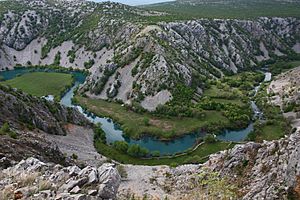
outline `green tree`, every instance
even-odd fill
[[[130,146],[127,151],[128,154],[134,157],[144,157],[149,154],[149,150],[148,150],[145,148],[141,147],[137,144],[134,144]]]
[[[3,124],[0,130],[0,134],[6,134],[10,132],[10,128],[8,123],[7,122]]]
[[[115,141],[113,145],[114,147],[115,148],[119,151],[126,153],[129,147],[128,143],[125,141]]]
[[[215,143],[216,141],[216,137],[215,139],[214,135],[210,134],[207,134],[204,138],[205,143]]]

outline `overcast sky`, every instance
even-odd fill
[[[157,3],[169,1],[175,1],[173,0],[110,0],[111,1],[118,2],[130,5],[141,5],[148,4]],[[93,0],[99,2],[108,1],[108,0]]]

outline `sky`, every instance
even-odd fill
[[[110,0],[111,1],[118,2],[129,5],[142,5],[156,3],[164,2],[169,1],[175,1],[173,0]],[[93,1],[99,2],[108,1],[108,0],[95,0]]]

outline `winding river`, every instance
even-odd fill
[[[73,98],[75,89],[81,84],[83,84],[86,78],[84,74],[79,72],[69,72],[75,76],[75,82],[73,86],[61,99],[60,103],[68,107],[74,107],[78,109],[87,119],[94,123],[101,123],[101,127],[106,134],[107,142],[112,143],[115,141],[125,141],[131,144],[138,144],[143,147],[147,148],[150,151],[159,151],[161,155],[169,155],[181,152],[193,147],[199,137],[202,137],[206,134],[201,132],[188,134],[182,137],[175,139],[171,141],[161,141],[152,137],[145,137],[141,139],[137,140],[132,139],[123,137],[123,133],[118,124],[114,123],[111,119],[99,117],[92,113],[87,112],[83,110],[83,108],[77,105],[73,105],[71,99]],[[226,141],[230,141],[237,142],[245,140],[248,135],[253,129],[253,123],[250,123],[248,127],[244,129],[238,131],[234,131],[226,130],[222,133],[217,136],[218,139]],[[1,76],[6,80],[14,78],[19,75],[20,75],[34,71],[48,71],[52,72],[56,70],[37,69],[27,68],[22,68],[9,71],[0,72],[0,76]],[[262,112],[259,110],[254,101],[251,101],[251,106],[254,112],[254,118],[261,118]],[[265,72],[265,81],[271,81],[271,73]],[[260,85],[255,88],[255,95],[259,88]]]

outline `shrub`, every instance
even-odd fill
[[[150,121],[148,117],[144,117],[143,121],[145,126],[149,126],[151,124],[149,123]]]
[[[9,131],[8,134],[11,138],[16,139],[17,139],[17,135],[16,132],[12,131]]]
[[[128,143],[124,141],[115,141],[113,145],[114,147],[115,148],[119,151],[126,153],[129,147]]]
[[[141,147],[137,144],[135,144],[131,145],[128,149],[127,152],[130,156],[137,157],[144,157],[149,154],[149,150],[148,150],[145,148]]]
[[[3,124],[0,130],[0,134],[7,134],[10,130],[9,124],[7,122]]]
[[[74,153],[73,153],[71,157],[76,160],[78,159],[78,155]]]
[[[160,157],[160,151],[155,151],[151,152],[151,155],[154,157]]]
[[[216,140],[215,136],[211,134],[207,134],[204,138],[205,143],[215,143],[216,141]]]
[[[178,166],[178,163],[174,162],[173,161],[170,165],[170,167],[174,168]]]

